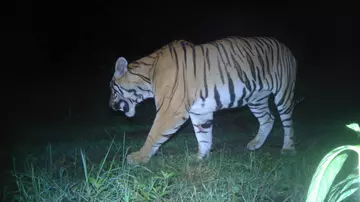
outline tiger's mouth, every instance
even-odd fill
[[[130,108],[129,109],[129,104],[124,100],[120,100],[118,103],[113,106],[113,109],[116,111],[121,111],[125,113],[128,113]]]

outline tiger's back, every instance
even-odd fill
[[[189,99],[193,102],[192,111],[203,112],[229,108],[240,107],[256,99],[263,94],[272,93],[276,94],[280,88],[286,89],[288,85],[294,87],[296,76],[296,61],[291,52],[286,46],[275,39],[262,37],[252,38],[241,38],[231,37],[199,45],[194,45],[184,41],[180,41],[174,44],[174,50],[172,56],[176,51],[179,63],[186,63],[181,67],[184,68]]]
[[[269,109],[268,102],[269,97],[272,93],[284,127],[284,142],[282,151],[296,152],[293,140],[292,114],[293,110],[293,99],[296,76],[296,61],[290,50],[286,46],[275,39],[262,37],[242,38],[230,37],[203,44],[195,45],[186,41],[175,41],[159,49],[156,54],[151,56],[153,62],[150,66],[151,70],[148,76],[157,108],[157,115],[147,140],[141,150],[128,156],[128,162],[133,163],[140,162],[139,157],[149,159],[166,140],[190,117],[193,124],[199,147],[198,159],[202,159],[209,156],[212,143],[212,129],[213,113],[218,110],[248,105],[250,109],[258,120],[260,125],[257,135],[247,146],[248,149],[253,150],[260,148],[272,130],[274,118]],[[139,64],[144,63],[149,64],[149,57],[144,57],[134,63]],[[137,69],[145,68],[140,65]]]

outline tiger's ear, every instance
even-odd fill
[[[115,68],[115,72],[114,75],[116,78],[120,78],[121,77],[127,72],[128,68],[127,69],[128,64],[127,60],[123,57],[119,57],[116,62]]]

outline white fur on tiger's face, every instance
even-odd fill
[[[143,86],[144,82],[140,79],[138,79],[142,77],[135,77],[131,75],[137,72],[132,72],[128,68],[128,64],[125,58],[121,57],[117,61],[115,67],[115,71],[112,79],[110,83],[110,87],[111,93],[110,100],[109,104],[112,109],[116,111],[120,111],[124,112],[127,117],[133,117],[136,112],[136,105],[140,103],[145,99],[153,97],[151,90],[146,90],[149,86]]]
[[[111,82],[111,88],[110,107],[115,111],[120,111],[124,112],[127,117],[132,117],[135,115],[135,111],[136,103],[135,103],[130,99],[131,95],[127,92],[125,90],[121,90],[121,89],[115,82]]]

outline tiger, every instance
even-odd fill
[[[138,104],[149,98],[154,98],[156,109],[156,114],[152,126],[142,147],[138,151],[130,153],[126,158],[128,164],[146,164],[157,151],[161,145],[166,142],[190,117],[198,144],[198,151],[195,156],[197,160],[209,159],[212,146],[213,130],[213,116],[216,111],[233,108],[247,106],[259,122],[258,132],[254,138],[247,144],[246,148],[251,151],[261,148],[273,128],[275,118],[269,107],[269,98],[272,96],[281,120],[284,134],[281,154],[296,154],[292,116],[294,108],[294,96],[297,68],[297,61],[289,48],[281,42],[272,37],[243,37],[231,36],[205,43],[196,45],[186,40],[175,40],[161,47],[150,54],[130,63],[122,56],[117,59],[113,76],[110,82],[111,95],[109,105],[114,111],[122,111],[126,116],[132,118],[135,114],[135,109]]]

